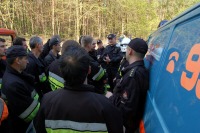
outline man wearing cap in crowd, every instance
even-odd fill
[[[121,59],[123,58],[123,56],[120,48],[116,46],[116,35],[114,34],[110,34],[106,37],[108,38],[109,45],[105,48],[103,56],[103,60],[106,64],[106,70],[108,77],[108,81],[110,85],[111,90],[109,91],[113,91],[114,86],[113,81],[113,80],[115,77],[119,67]]]
[[[58,59],[54,61],[49,65],[48,70],[49,76],[48,78],[52,91],[59,89],[64,87],[64,81],[63,76],[59,67],[58,67],[60,64],[60,59]],[[70,48],[80,47],[79,43],[73,40],[69,40],[65,41],[62,45],[61,56],[62,58],[62,56],[67,49]]]
[[[134,38],[136,39],[131,40],[127,47],[126,54],[126,58],[129,64],[126,68],[122,70],[122,77],[115,87],[113,95],[110,98],[114,105],[118,107],[121,111],[123,115],[123,119],[125,128],[126,128],[126,132],[124,133],[133,133],[138,129],[139,125],[140,122],[143,116],[144,111],[144,107],[146,99],[147,91],[149,87],[149,74],[144,65],[144,63],[143,59],[148,49],[148,47],[146,43],[143,39],[138,38]]]
[[[49,42],[49,45],[51,50],[50,50],[48,55],[46,56],[44,60],[45,60],[46,65],[49,66],[54,60],[59,59],[60,56],[59,53],[61,49],[61,48],[60,44],[61,40],[59,35],[55,35],[53,36],[52,36]]]
[[[105,64],[106,66],[105,62],[104,62],[102,57],[105,49],[103,45],[103,43],[100,39],[98,40],[97,41],[97,47],[98,45],[97,54],[97,59],[98,61],[105,70]]]
[[[7,131],[10,133],[25,133],[26,130],[30,123],[36,115],[40,105],[38,98],[39,97],[35,90],[34,84],[33,80],[35,79],[30,75],[23,71],[26,67],[28,62],[27,55],[27,51],[21,46],[15,45],[17,46],[12,46],[7,50],[6,55],[7,66],[2,81],[2,98],[7,102],[9,113],[8,120],[8,124]]]

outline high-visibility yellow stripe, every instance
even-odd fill
[[[38,94],[34,89],[31,93],[31,97],[36,100],[40,99],[39,98],[39,95]]]
[[[98,132],[94,131],[79,131],[68,129],[55,129],[55,130],[50,128],[46,128],[47,133],[109,133],[107,131],[105,132],[101,131],[101,132],[96,131]]]
[[[20,118],[26,121],[27,122],[31,121],[36,115],[39,109],[40,105],[41,104],[37,101],[39,100],[33,100],[33,101],[29,107],[22,113],[19,115],[19,119]]]
[[[40,82],[42,82],[46,81],[47,77],[46,77],[45,73],[41,73],[43,74],[39,75]]]
[[[101,67],[99,71],[96,75],[94,75],[92,79],[98,81],[104,76],[105,72],[103,68]]]
[[[51,72],[49,72],[49,83],[50,81],[51,88],[53,91],[59,88],[63,88],[64,86],[64,79],[61,77]]]
[[[66,120],[45,120],[45,127],[51,130],[57,130],[61,129],[70,130],[75,132],[79,131],[84,132],[107,132],[107,128],[105,123],[94,123],[78,122]]]

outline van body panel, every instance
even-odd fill
[[[149,50],[146,56],[145,60],[145,64],[150,72],[150,88],[148,92],[147,103],[146,102],[145,114],[143,119],[146,133],[189,133],[189,132],[196,133],[200,133],[200,64],[200,4],[198,4],[187,11],[166,24],[149,36],[148,42]]]

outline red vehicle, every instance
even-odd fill
[[[5,28],[0,28],[0,36],[10,36],[12,40],[13,41],[16,36],[16,32],[14,30],[10,30]]]
[[[16,32],[13,30],[8,29],[4,28],[0,28],[0,37],[5,39],[6,40],[6,44],[9,45],[7,47],[11,46],[14,39],[15,37],[16,39]],[[5,57],[2,57],[2,59],[5,59]]]

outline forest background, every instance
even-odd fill
[[[81,35],[90,35],[96,38],[102,39],[106,38],[107,34],[112,33],[116,34],[119,36],[126,31],[132,38],[136,37],[140,37],[146,39],[150,33],[156,30],[158,25],[160,21],[165,19],[170,20],[177,15],[182,12],[186,9],[199,2],[200,0],[0,0],[0,27],[12,29],[16,31],[18,36],[22,36],[28,38],[34,35],[38,35],[44,38],[48,38],[55,34],[59,34],[64,40],[69,39],[73,39],[78,40]]]

